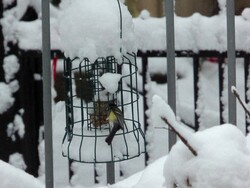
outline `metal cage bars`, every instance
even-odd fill
[[[75,161],[87,163],[93,163],[113,162],[131,159],[144,153],[139,144],[140,134],[144,140],[144,134],[141,130],[140,124],[137,118],[139,118],[138,103],[139,96],[137,92],[137,68],[135,54],[129,54],[123,57],[123,68],[127,67],[128,72],[122,75],[122,80],[128,79],[127,82],[130,87],[122,87],[123,81],[119,81],[118,94],[117,92],[104,99],[101,98],[101,92],[105,90],[100,84],[98,78],[101,75],[105,73],[121,73],[121,66],[117,63],[115,58],[110,57],[97,59],[95,63],[91,64],[87,58],[80,60],[76,58],[72,60],[68,59],[64,60],[65,97],[66,105],[66,132],[63,143],[67,140],[69,142],[67,152],[62,155],[64,155]],[[107,101],[117,103],[122,109],[122,111],[129,108],[132,111],[131,116],[125,116],[125,129],[122,133],[118,133],[115,135],[124,137],[126,152],[123,159],[117,159],[113,157],[113,148],[111,144],[111,161],[102,161],[98,159],[96,152],[94,154],[94,162],[84,160],[82,157],[81,149],[86,138],[95,138],[94,150],[97,151],[96,146],[98,137],[102,138],[107,136],[104,132],[108,127],[101,127],[101,125],[106,125],[107,109]],[[131,156],[125,138],[126,134],[133,134],[136,140],[137,140],[138,154]],[[78,159],[72,159],[70,156],[70,150],[69,150],[73,137],[81,139],[80,140]],[[83,94],[86,90],[90,90],[91,100],[89,102],[83,104],[84,99]],[[73,93],[74,85],[77,81],[79,82],[78,86],[79,94]],[[80,119],[75,117],[75,115],[79,110],[81,111]],[[84,85],[83,80],[87,80],[89,85],[89,86]],[[78,72],[81,76],[76,77],[74,72]],[[125,101],[123,94],[127,96]],[[135,62],[135,64],[131,63],[131,60]],[[132,128],[128,126],[132,124]],[[95,135],[89,133],[91,132]]]

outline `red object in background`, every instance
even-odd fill
[[[58,59],[58,56],[56,55],[54,55],[52,65],[53,77],[54,83],[56,79],[56,71]]]
[[[212,63],[218,63],[218,58],[216,57],[212,57],[208,58],[208,62],[209,61]]]

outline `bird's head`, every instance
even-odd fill
[[[117,108],[117,105],[113,103],[109,103],[109,107],[110,109]]]

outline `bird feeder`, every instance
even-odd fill
[[[111,7],[116,8],[117,20],[116,24],[103,24],[104,27],[99,26],[98,32],[105,38],[105,33],[107,30],[109,35],[114,34],[114,38],[118,41],[119,46],[114,43],[114,47],[98,45],[98,42],[105,45],[105,39],[100,39],[100,35],[96,35],[97,41],[95,41],[95,36],[92,41],[93,32],[97,32],[95,23],[88,26],[89,33],[92,36],[87,36],[86,40],[92,40],[91,45],[81,47],[77,47],[78,51],[74,52],[70,51],[66,52],[70,57],[66,57],[64,61],[65,97],[66,111],[66,124],[65,135],[63,141],[63,156],[67,157],[71,160],[86,163],[101,163],[121,161],[131,159],[138,156],[144,152],[144,134],[139,119],[139,97],[137,85],[137,73],[136,54],[132,51],[128,51],[130,44],[125,44],[129,41],[132,41],[130,30],[127,34],[123,32],[123,24],[126,24],[126,29],[131,21],[126,21],[122,16],[123,11],[127,11],[126,7],[118,1],[103,0],[101,3],[111,3]],[[110,103],[115,104],[123,112],[124,118],[124,129],[116,132],[113,140],[109,146],[105,140],[110,133],[112,128],[107,119]],[[87,7],[86,3],[90,1],[83,0],[83,7]],[[91,52],[91,47],[96,46],[92,50],[96,50],[94,54]],[[113,19],[107,20],[110,22],[116,20],[111,13]],[[84,32],[80,32],[83,34],[78,38],[85,37]],[[99,19],[103,19],[106,14],[102,15]],[[124,39],[126,35],[130,39]],[[72,55],[78,56],[72,59]],[[112,44],[112,40],[107,42]],[[78,43],[80,46],[85,44]],[[96,7],[100,1],[97,1]],[[87,56],[90,51],[90,57]],[[111,14],[108,11],[107,15]],[[93,18],[98,19],[98,16]],[[108,25],[109,28],[104,28]],[[74,33],[74,28],[71,32]],[[68,46],[64,49],[69,49]],[[69,27],[64,25],[63,27]],[[71,33],[69,32],[64,35]]]

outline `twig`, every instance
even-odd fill
[[[153,128],[157,129],[170,130],[169,128],[163,127],[155,127]]]
[[[160,118],[176,133],[183,143],[184,143],[194,156],[197,156],[198,155],[196,151],[189,143],[175,128],[170,124],[166,118],[162,117]]]
[[[243,107],[245,111],[248,115],[250,118],[250,112],[248,108],[247,107],[246,103],[243,101],[242,100],[240,97],[239,93],[238,93],[236,88],[234,87],[236,86],[232,86],[231,88],[231,92],[233,93],[240,103],[242,107]]]

